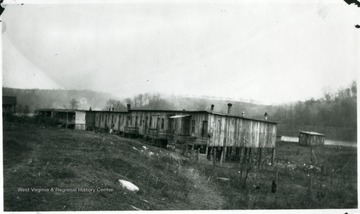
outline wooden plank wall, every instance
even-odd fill
[[[314,135],[302,134],[301,132],[299,140],[299,144],[304,145],[313,146],[324,145],[325,136]]]
[[[89,124],[94,124],[95,127],[100,128],[110,128],[114,123],[114,130],[123,132],[129,115],[131,118],[129,126],[134,128],[137,123],[140,135],[145,135],[145,127],[154,129],[158,127],[160,131],[165,131],[169,129],[169,120],[173,120],[173,126],[176,127],[175,134],[183,134],[184,118],[169,119],[170,116],[184,114],[190,114],[190,135],[197,137],[202,137],[203,127],[203,122],[208,120],[208,126],[206,130],[211,136],[208,142],[208,146],[244,147],[249,148],[275,148],[276,135],[277,131],[276,124],[260,121],[234,117],[229,117],[221,115],[215,115],[208,113],[179,112],[163,111],[131,111],[130,113],[124,112],[95,112],[94,121],[89,121]],[[195,120],[195,131],[192,133],[192,121]],[[161,122],[164,118],[164,126],[161,130]],[[146,117],[148,118],[146,123]],[[90,116],[86,118],[91,118]]]
[[[203,121],[208,121],[208,114],[204,113],[203,114],[193,113],[183,112],[185,113],[179,112],[174,112],[170,111],[166,112],[160,111],[132,111],[129,115],[131,118],[131,124],[128,125],[135,128],[136,117],[138,121],[136,126],[139,127],[139,131],[140,135],[145,135],[145,126],[146,124],[148,129],[150,128],[154,129],[157,128],[161,131],[165,131],[169,129],[169,124],[171,119],[173,122],[173,128],[175,128],[175,134],[182,134],[184,122],[184,118],[169,119],[169,117],[176,115],[187,114],[191,114],[190,123],[190,134],[191,132],[191,121],[195,119],[195,132],[192,134],[201,138]],[[164,126],[165,127],[161,128],[162,119],[164,119]],[[146,122],[146,117],[147,118],[147,125]],[[140,119],[142,121],[140,124]]]
[[[274,148],[276,139],[276,124],[240,118],[222,116],[220,115],[210,115],[210,125],[211,123],[210,131],[212,134],[212,138],[210,139],[209,146],[218,146],[235,147],[258,148]]]
[[[95,112],[86,112],[85,120],[86,128],[91,128],[92,130],[95,126]]]
[[[113,124],[114,127],[114,130],[121,131],[123,131],[124,127],[124,119],[127,114],[126,112],[95,112],[94,121],[94,126],[97,128],[111,128]]]

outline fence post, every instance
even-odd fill
[[[313,186],[312,181],[312,173],[310,172],[308,176],[308,182],[309,184],[308,189],[308,193],[311,197],[312,189],[312,184]]]

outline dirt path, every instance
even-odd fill
[[[216,188],[216,187],[211,185],[211,181],[208,181],[205,176],[200,174],[199,171],[193,168],[184,168],[183,171],[184,175],[189,179],[192,180],[194,185],[190,192],[188,196],[191,202],[198,205],[198,209],[221,209],[224,203],[225,203],[224,199]]]

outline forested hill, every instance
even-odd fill
[[[79,109],[89,109],[90,105],[94,109],[101,109],[105,106],[107,99],[114,99],[113,95],[105,93],[101,93],[88,90],[64,90],[56,89],[52,90],[36,89],[23,89],[7,88],[3,87],[3,96],[17,96],[17,112],[22,113],[26,113],[33,112],[39,108],[71,108],[72,100],[76,101],[76,107]]]
[[[357,141],[357,86],[355,81],[349,87],[340,89],[335,93],[325,93],[323,98],[312,99],[291,104],[278,106],[272,118],[280,122],[278,125],[278,134],[283,135],[293,135],[298,130],[308,130],[320,132],[326,134],[327,138],[334,139],[352,141]]]
[[[271,105],[261,105],[252,103],[226,100],[219,100],[203,98],[194,98],[178,96],[165,96],[158,94],[140,94],[130,98],[122,99],[117,99],[114,95],[86,90],[52,90],[3,88],[3,95],[16,96],[18,101],[17,112],[22,113],[32,112],[38,108],[68,108],[89,109],[90,106],[95,110],[114,108],[116,110],[126,110],[126,103],[131,104],[132,108],[145,109],[210,110],[211,103],[215,105],[215,112],[227,113],[227,104],[232,103],[231,115],[241,115],[243,111],[247,117],[256,118],[263,118],[265,111],[269,116],[269,120],[278,121],[278,135],[282,135],[297,136],[299,130],[303,130],[320,132],[326,134],[329,139],[357,141],[357,86],[355,81],[347,87],[340,89],[335,93],[325,93],[323,97],[294,103],[275,106]]]
[[[55,89],[51,90],[37,89],[20,89],[3,87],[3,96],[13,96],[17,97],[17,113],[25,113],[34,112],[35,109],[42,108],[67,108],[88,109],[91,107],[95,110],[106,110],[115,107],[115,110],[126,110],[126,103],[132,104],[132,108],[145,109],[173,109],[180,110],[184,109],[189,110],[210,110],[211,103],[215,105],[215,111],[226,113],[227,111],[227,105],[230,101],[233,105],[232,110],[232,114],[239,115],[243,112],[250,117],[262,117],[265,111],[271,112],[274,108],[270,106],[226,100],[217,100],[201,98],[194,98],[178,96],[163,96],[159,94],[143,94],[122,100],[120,100],[113,95],[106,93],[101,93],[89,90],[69,90]],[[72,101],[76,102],[75,107]]]

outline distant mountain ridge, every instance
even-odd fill
[[[105,104],[108,99],[117,99],[112,94],[106,93],[97,92],[89,90],[72,90],[54,89],[50,90],[46,89],[20,89],[3,87],[2,90],[3,96],[17,96],[17,112],[21,112],[23,108],[28,107],[30,112],[34,112],[38,108],[70,108],[70,102],[73,98],[78,101],[78,109],[89,109],[90,107],[93,109],[100,109],[104,108]]]
[[[56,89],[52,90],[38,89],[19,89],[3,87],[3,96],[17,96],[17,113],[29,113],[34,111],[39,108],[71,108],[71,101],[75,99],[78,103],[77,108],[87,110],[91,107],[94,110],[102,110],[112,108],[119,110],[126,110],[126,104],[131,104],[131,108],[138,109],[191,110],[210,110],[212,104],[214,104],[214,112],[228,113],[228,103],[232,103],[231,114],[240,116],[244,112],[245,117],[257,119],[263,119],[266,112],[270,121],[278,122],[278,135],[282,135],[297,136],[299,130],[323,132],[330,139],[357,141],[357,93],[356,82],[354,82],[351,87],[339,90],[337,94],[325,94],[324,98],[313,99],[284,105],[267,105],[251,103],[241,101],[225,100],[178,96],[173,95],[169,96],[157,94],[140,94],[131,98],[122,99],[110,93],[105,93],[88,90],[70,90]]]
[[[37,108],[70,108],[70,103],[72,99],[78,100],[78,109],[89,109],[90,107],[94,110],[106,109],[106,104],[109,99],[120,100],[125,105],[127,104],[125,100],[119,98],[109,93],[96,92],[91,90],[76,90],[54,89],[22,89],[3,87],[3,96],[16,96],[17,98],[18,107],[17,112],[22,112],[22,108],[26,106],[28,107],[30,112],[34,112]],[[256,104],[237,101],[213,99],[209,98],[201,98],[178,96],[161,96],[161,99],[166,101],[166,105],[156,106],[156,109],[162,108],[169,109],[204,110],[210,110],[211,104],[215,104],[215,112],[227,113],[228,109],[227,104],[232,103],[233,105],[231,111],[232,115],[240,115],[244,111],[246,116],[260,118],[266,111],[270,112],[274,112],[274,106]],[[138,106],[130,102],[133,108],[145,108],[152,109],[154,106],[148,105]]]
[[[222,113],[228,113],[228,103],[231,103],[232,105],[230,112],[231,115],[240,115],[244,112],[245,116],[260,119],[264,117],[265,111],[271,116],[276,110],[276,106],[270,105],[257,104],[248,102],[229,100],[224,99],[224,100],[217,99],[201,98],[188,97],[176,96],[172,96],[168,97],[165,97],[165,99],[174,105],[180,108],[188,110],[210,110],[213,103],[214,107],[214,111]]]

